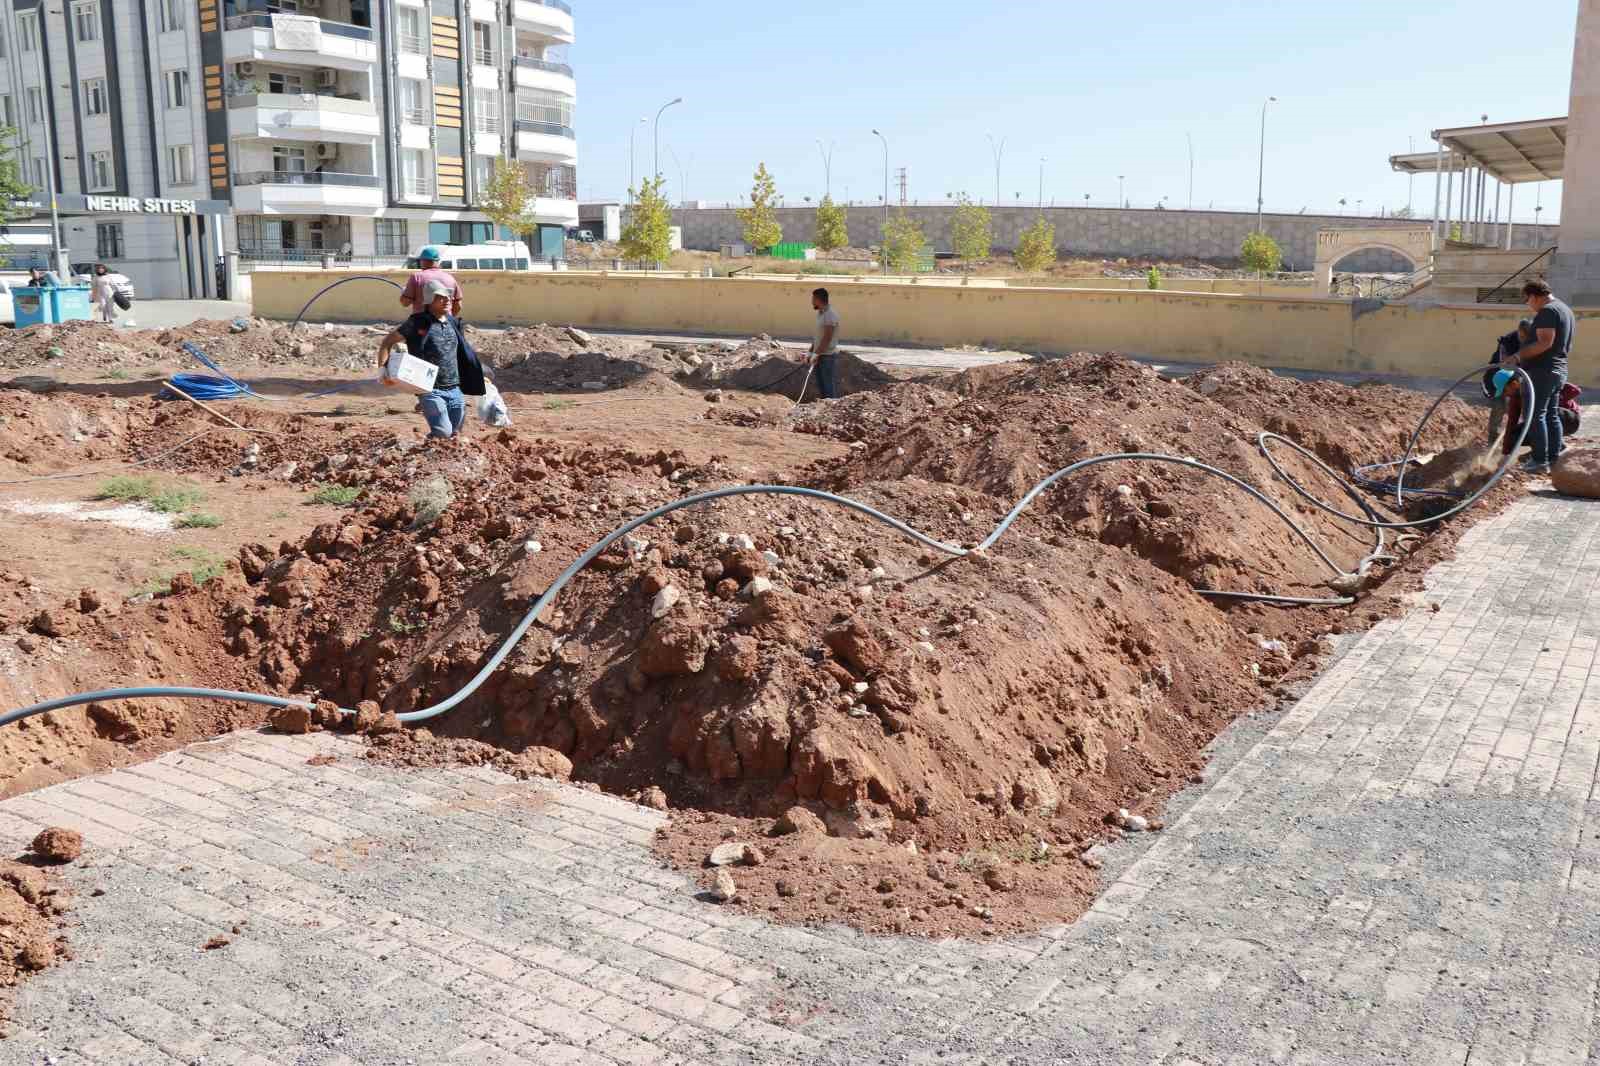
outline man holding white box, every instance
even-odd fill
[[[449,438],[459,434],[466,415],[465,394],[482,395],[484,386],[481,366],[463,334],[459,320],[450,313],[453,289],[441,281],[428,281],[423,288],[423,307],[385,337],[380,346],[378,360],[386,384],[405,386],[422,393],[419,405],[433,437]],[[403,342],[411,359],[427,365],[391,367],[391,363],[405,364],[405,358],[397,356],[391,361],[391,351]],[[436,368],[430,384],[427,371]]]

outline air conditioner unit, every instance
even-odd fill
[[[235,75],[241,78],[247,78],[253,76],[255,72],[255,64],[252,62],[240,62],[235,65]]]
[[[338,154],[339,147],[336,143],[322,142],[317,142],[314,147],[314,151],[315,157],[319,160],[327,161],[335,159]]]
[[[338,80],[338,71],[330,68],[322,68],[317,71],[317,85],[321,88],[331,88],[336,87]]]

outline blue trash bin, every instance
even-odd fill
[[[55,288],[43,290],[51,307],[52,321],[59,323],[74,320],[92,320],[91,288],[86,286],[63,286]]]
[[[45,294],[49,291],[37,287],[24,286],[12,288],[12,295],[15,327],[20,328],[54,322],[52,303]]]

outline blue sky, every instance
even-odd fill
[[[1380,3],[1375,0],[1092,3],[1085,0],[862,1],[852,5],[684,0],[667,5],[573,0],[579,42],[571,50],[579,85],[580,197],[620,199],[629,183],[629,129],[676,95],[685,99],[661,119],[661,166],[671,196],[720,203],[747,194],[757,162],[765,161],[789,203],[822,195],[825,175],[817,141],[833,142],[832,189],[837,199],[874,200],[883,192],[883,149],[872,128],[887,134],[891,168],[908,167],[911,197],[934,201],[961,190],[993,202],[996,178],[987,133],[1006,138],[1000,184],[1004,200],[1036,201],[1043,156],[1045,201],[1116,203],[1121,173],[1129,201],[1183,207],[1188,199],[1188,134],[1194,141],[1194,206],[1254,208],[1261,101],[1275,94],[1267,116],[1265,201],[1268,210],[1354,211],[1406,205],[1408,178],[1391,172],[1386,159],[1441,127],[1564,115],[1567,107],[1577,0],[1454,0],[1447,4]],[[637,127],[637,173],[651,171],[651,123]],[[1418,177],[1414,197],[1419,214],[1432,211],[1433,178]],[[1542,186],[1543,221],[1558,215],[1560,183]],[[1534,188],[1518,192],[1517,217],[1532,219]]]

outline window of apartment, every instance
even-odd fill
[[[13,99],[10,95],[0,95],[0,125],[13,130],[16,126],[16,118]]]
[[[306,152],[303,148],[284,146],[274,146],[272,150],[273,164],[273,170],[275,174],[303,174],[306,169]]]
[[[44,113],[42,92],[39,87],[28,87],[26,91],[27,115],[28,120],[35,123],[42,122],[44,118]]]
[[[494,28],[490,23],[474,22],[472,26],[473,52],[475,62],[481,65],[490,66],[495,66]]]
[[[421,56],[426,54],[426,45],[422,30],[421,11],[411,7],[401,7],[397,9],[398,25],[398,40],[401,53]]]
[[[123,227],[121,222],[96,223],[96,259],[103,261],[121,259],[124,254]]]
[[[36,50],[38,41],[38,20],[36,11],[17,14],[17,31],[21,51],[25,53],[31,53]]]
[[[473,94],[473,122],[475,131],[483,133],[498,133],[501,129],[500,100],[498,92],[491,89],[474,89]]]
[[[188,143],[168,146],[169,174],[172,183],[180,185],[192,184],[195,180],[193,146]]]
[[[45,157],[35,156],[32,160],[31,174],[34,186],[40,189],[46,189],[49,183]]]
[[[266,7],[269,12],[282,13],[297,13],[299,10],[299,0],[266,0]]]
[[[402,194],[409,197],[426,197],[431,195],[430,164],[428,153],[415,149],[404,149],[401,154]]]
[[[164,106],[168,109],[181,109],[189,106],[190,72],[186,69],[176,69],[163,73]]]
[[[473,157],[474,185],[477,195],[481,198],[484,192],[489,186],[492,179],[495,160],[494,157],[478,155]]]
[[[568,127],[573,125],[574,101],[572,97],[549,90],[518,88],[516,100],[518,120],[548,123]]]
[[[77,40],[81,42],[96,41],[100,36],[100,10],[98,0],[86,0],[73,5],[73,16]]]
[[[108,109],[108,98],[105,79],[101,78],[94,78],[82,81],[83,106],[87,116],[95,116],[107,114]]]
[[[96,190],[108,190],[115,186],[112,159],[112,153],[107,150],[91,152],[91,168],[90,173],[91,187]]]
[[[380,256],[410,256],[408,227],[406,219],[376,219],[376,254]]]
[[[185,4],[188,0],[159,0],[160,27],[162,32],[169,32],[183,29],[185,25]]]
[[[426,89],[425,83],[415,79],[400,79],[400,103],[403,121],[419,125],[429,125]]]
[[[283,94],[298,95],[304,92],[302,75],[282,72],[270,72],[268,76],[268,92],[276,94]]]
[[[6,42],[6,37],[2,34],[0,34],[0,59],[6,58],[8,54],[8,46]]]

